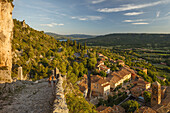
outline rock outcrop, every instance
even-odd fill
[[[1,74],[0,75],[0,82],[7,82],[11,81],[11,75],[12,61],[11,45],[11,41],[13,37],[13,21],[12,16],[13,4],[7,0],[0,0],[0,70],[2,71],[5,69],[2,70],[2,68],[6,67],[5,71],[6,70],[10,71],[9,72],[8,75],[5,75],[7,77],[3,77],[5,76]],[[4,72],[2,72],[0,72],[2,73]]]

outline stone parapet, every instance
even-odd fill
[[[54,103],[53,107],[54,105],[53,113],[68,113],[69,111],[67,107],[66,101],[64,95],[64,91],[62,86],[63,82],[63,78],[60,76],[59,75],[58,81],[55,87],[55,98]]]

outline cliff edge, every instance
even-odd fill
[[[13,5],[11,2],[12,1],[6,0],[0,0],[0,83],[7,82],[11,82],[11,74],[12,62],[11,45],[11,41],[13,37],[13,21],[12,17]]]

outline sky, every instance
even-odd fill
[[[73,34],[82,34],[97,35],[101,35],[113,33],[170,33],[170,0],[14,0],[14,4],[13,17],[21,21],[25,20],[28,25],[37,30],[48,32],[51,32],[64,35]]]

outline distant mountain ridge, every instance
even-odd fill
[[[80,34],[76,34],[66,35],[55,34],[57,33],[46,32],[45,34],[52,36],[56,39],[71,39],[69,38],[74,39],[74,38],[78,39],[76,38],[81,39],[87,39],[97,37],[93,35]]]
[[[109,34],[95,37],[95,38],[86,39],[80,40],[81,43],[85,43],[86,41],[87,45],[92,46],[113,46],[136,47],[142,47],[149,46],[147,47],[152,46],[153,48],[153,46],[157,47],[155,46],[168,47],[170,46],[170,34],[155,34],[139,33],[119,33],[115,34]]]

